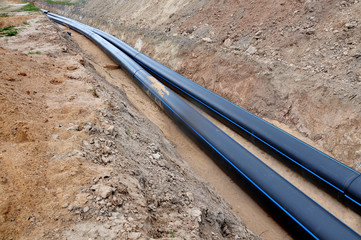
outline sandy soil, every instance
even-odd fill
[[[39,15],[27,20],[29,24],[19,26],[17,36],[0,38],[0,82],[0,186],[0,239],[189,239],[257,239],[232,212],[229,204],[207,183],[198,177],[180,157],[159,129],[130,104],[121,88],[109,84],[96,70],[100,66],[81,51],[69,36],[44,16]],[[118,72],[120,81],[127,81],[128,77],[118,70],[114,70],[114,65],[110,62],[101,72]],[[13,24],[18,17],[0,18],[4,24]]]
[[[69,153],[79,144],[79,139],[87,139],[83,132],[70,133],[65,129],[69,124],[79,121],[95,121],[95,110],[104,103],[89,92],[92,86],[71,77],[77,75],[83,78],[88,76],[83,69],[78,69],[81,65],[75,55],[64,53],[66,42],[59,44],[62,39],[43,17],[29,20],[30,24],[18,37],[0,39],[2,48],[0,49],[1,59],[1,69],[0,78],[2,82],[0,112],[0,139],[1,143],[0,154],[1,183],[0,188],[0,225],[1,239],[19,239],[28,235],[34,238],[41,238],[41,232],[56,228],[72,219],[67,210],[61,208],[64,202],[73,201],[77,196],[79,190],[95,176],[99,175],[103,170],[94,164],[83,165],[84,160],[76,156],[64,157]],[[52,46],[48,50],[42,48],[42,53],[38,55],[28,55],[33,47],[46,42]],[[53,35],[44,36],[41,32],[53,32]],[[14,24],[13,16],[5,22]],[[59,58],[49,57],[50,53],[55,55]],[[75,94],[74,89],[78,90]]]

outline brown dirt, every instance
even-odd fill
[[[29,24],[21,27],[17,36],[0,38],[0,61],[0,155],[0,239],[150,239],[154,238],[167,239],[257,239],[231,211],[229,204],[191,170],[180,158],[158,128],[142,115],[129,103],[121,89],[106,82],[94,68],[113,73],[117,72],[118,80],[125,81],[129,78],[119,70],[100,67],[90,57],[83,54],[65,32],[61,31],[43,15],[28,20]]]
[[[1,239],[18,239],[26,236],[41,237],[40,233],[49,229],[53,229],[65,224],[72,218],[65,209],[60,208],[64,203],[75,199],[80,189],[102,170],[99,166],[88,164],[84,167],[84,160],[75,156],[61,160],[53,158],[71,151],[79,140],[87,137],[81,132],[70,134],[61,125],[66,126],[69,122],[84,121],[95,121],[94,110],[103,103],[93,97],[88,90],[91,86],[69,77],[81,66],[75,55],[63,54],[61,46],[57,45],[59,39],[55,40],[48,34],[41,40],[53,44],[53,51],[57,52],[58,59],[44,55],[31,55],[18,51],[9,50],[2,47],[7,47],[3,38],[0,50],[0,63],[1,67],[0,76],[2,87],[0,91],[1,102],[0,107],[0,170],[1,177],[0,190],[0,231]],[[33,27],[38,27],[45,31],[51,29],[44,18],[37,18],[36,22],[40,20],[41,24],[32,21]],[[35,42],[23,33],[15,41]],[[78,70],[80,76],[85,77],[86,73]],[[69,65],[76,67],[72,70],[67,70]],[[8,22],[15,24],[12,17]],[[73,89],[79,89],[75,95]]]
[[[16,26],[21,25],[28,21],[28,20],[33,18],[35,16],[8,16],[10,17],[6,17],[0,18],[0,28],[6,27],[9,26]]]

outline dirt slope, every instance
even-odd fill
[[[95,70],[86,57],[69,38],[66,32],[60,30],[44,16],[36,15],[18,28],[17,36],[0,38],[0,131],[0,239],[178,239],[259,239],[247,230],[239,218],[235,217],[228,204],[206,183],[197,177],[181,159],[159,129],[141,114],[129,103],[121,89],[106,82]],[[0,22],[6,25],[13,24],[18,17],[3,17]]]
[[[361,167],[361,115],[360,28],[359,17],[361,13],[361,5],[360,1],[300,0],[286,1],[280,0],[268,1],[264,0],[250,1],[214,1],[210,0],[198,1],[117,1],[109,0],[103,1],[91,0],[83,5],[66,6],[44,3],[43,6],[114,34],[137,48],[195,81],[260,116],[286,124],[332,154],[335,158],[356,169]]]

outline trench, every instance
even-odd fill
[[[212,185],[231,205],[235,214],[240,217],[249,229],[256,234],[266,239],[293,239],[290,235],[242,189],[235,183],[215,164],[213,160],[188,138],[172,121],[124,72],[104,67],[108,65],[116,65],[113,61],[95,45],[85,37],[71,30],[73,40],[77,43],[82,50],[91,57],[91,62],[97,71],[109,82],[123,89],[131,103],[142,113],[160,128],[164,134],[172,143],[177,151],[196,173]],[[361,233],[361,217],[329,196],[329,195],[307,181],[297,173],[255,146],[253,144],[208,115],[202,112],[209,119],[233,138],[293,184],[323,206],[337,217],[359,233]],[[312,145],[312,142],[308,141],[298,134],[292,131],[285,126],[276,122],[271,122],[275,125]]]

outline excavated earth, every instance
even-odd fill
[[[95,70],[90,58],[71,40],[66,32],[60,29],[44,15],[10,11],[7,17],[0,17],[1,26],[16,26],[18,35],[0,38],[0,178],[0,239],[174,239],[261,239],[249,231],[238,217],[232,213],[230,205],[207,183],[196,175],[181,158],[160,130],[134,107],[127,99],[122,89],[110,84]],[[128,78],[124,73],[123,80]]]
[[[1,1],[0,13],[6,11],[11,16],[0,18],[0,27],[15,25],[20,30],[17,36],[0,38],[0,78],[2,82],[0,90],[0,239],[223,239],[259,239],[253,232],[266,239],[293,239],[273,219],[215,165],[210,158],[191,142],[149,98],[92,43],[77,33],[52,23],[44,16],[12,11],[17,8],[8,1]],[[111,33],[167,66],[287,131],[357,170],[361,171],[361,36],[360,25],[361,5],[360,1],[266,0],[249,1],[181,0],[124,1],[106,0],[71,1],[73,5],[35,1],[38,6],[69,17]],[[219,126],[239,142],[355,230],[361,233],[361,217],[262,151],[224,127]]]

